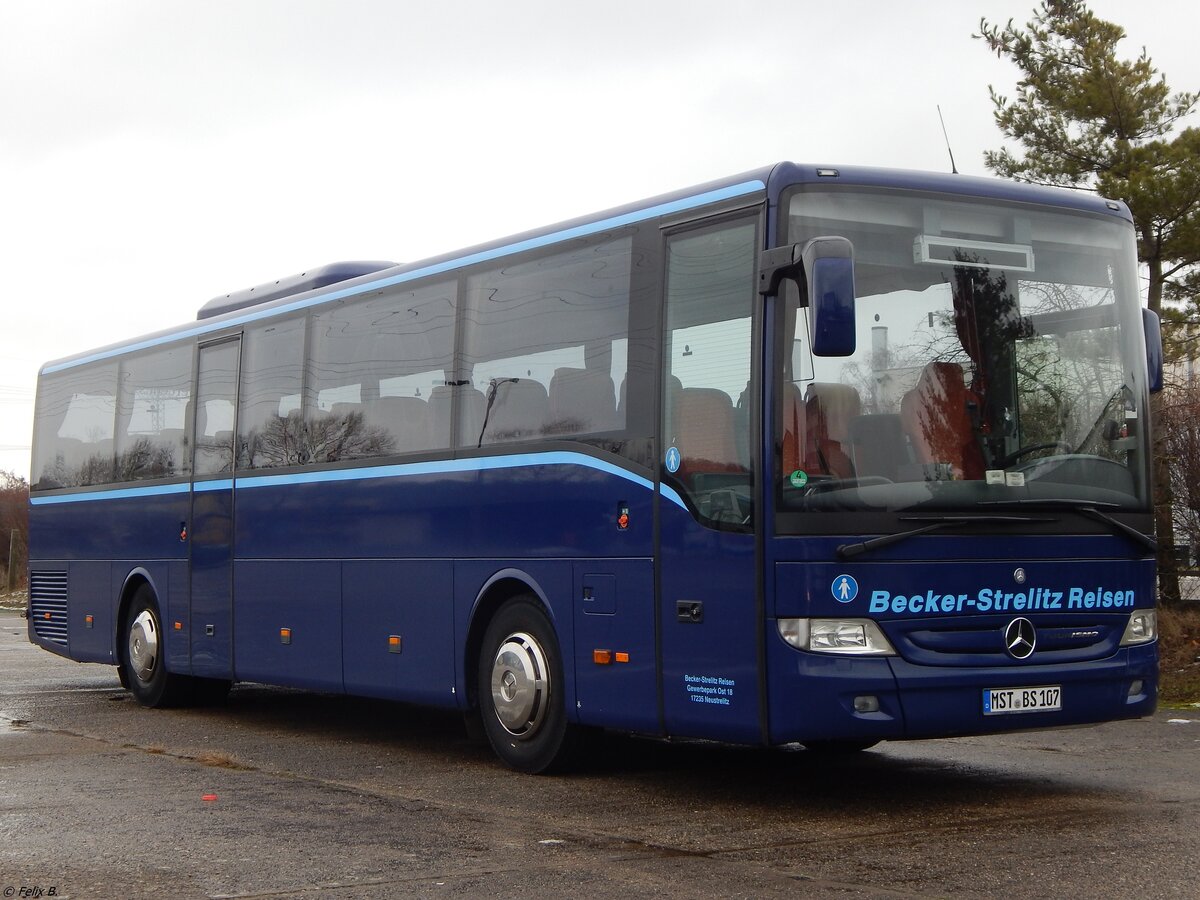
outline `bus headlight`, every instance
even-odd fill
[[[784,618],[777,620],[780,636],[790,645],[798,649],[814,652],[855,655],[895,655],[894,649],[876,623],[869,619],[836,619]]]
[[[1158,638],[1156,609],[1143,610],[1134,610],[1131,614],[1120,642],[1121,646],[1137,645],[1152,642]]]

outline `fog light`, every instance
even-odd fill
[[[878,712],[880,708],[879,699],[873,695],[861,695],[855,697],[853,703],[853,708],[856,713],[871,713]]]
[[[1142,694],[1144,691],[1144,684],[1143,680],[1139,679],[1132,682],[1129,691],[1129,696],[1134,696]]]

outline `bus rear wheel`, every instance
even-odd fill
[[[190,699],[190,681],[188,677],[168,672],[165,665],[165,636],[161,624],[161,619],[153,589],[147,584],[142,584],[135,592],[126,616],[119,648],[120,654],[120,667],[123,671],[122,681],[140,705],[151,707],[165,707],[183,704]]]
[[[502,606],[487,627],[482,644],[478,668],[478,694],[483,728],[490,744],[499,758],[513,769],[532,774],[561,769],[570,762],[576,743],[576,733],[567,720],[563,694],[562,662],[552,625],[534,597],[529,595],[515,598]]]

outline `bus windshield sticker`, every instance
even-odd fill
[[[681,463],[681,454],[677,447],[672,446],[667,451],[665,458],[665,464],[668,471],[673,474],[679,470]]]

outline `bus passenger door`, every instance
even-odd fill
[[[190,636],[192,675],[226,679],[233,677],[232,646],[233,622],[232,595],[232,562],[234,499],[233,482],[240,339],[234,338],[200,348],[195,398],[192,453],[193,471],[192,516],[188,526],[191,556],[191,581]]]
[[[752,363],[755,358],[755,267],[759,215],[755,212],[672,233],[667,238],[666,316],[663,337],[659,509],[659,609],[663,716],[668,734],[753,743],[761,739],[758,680],[761,615],[758,608],[753,507],[757,416],[753,414]]]

